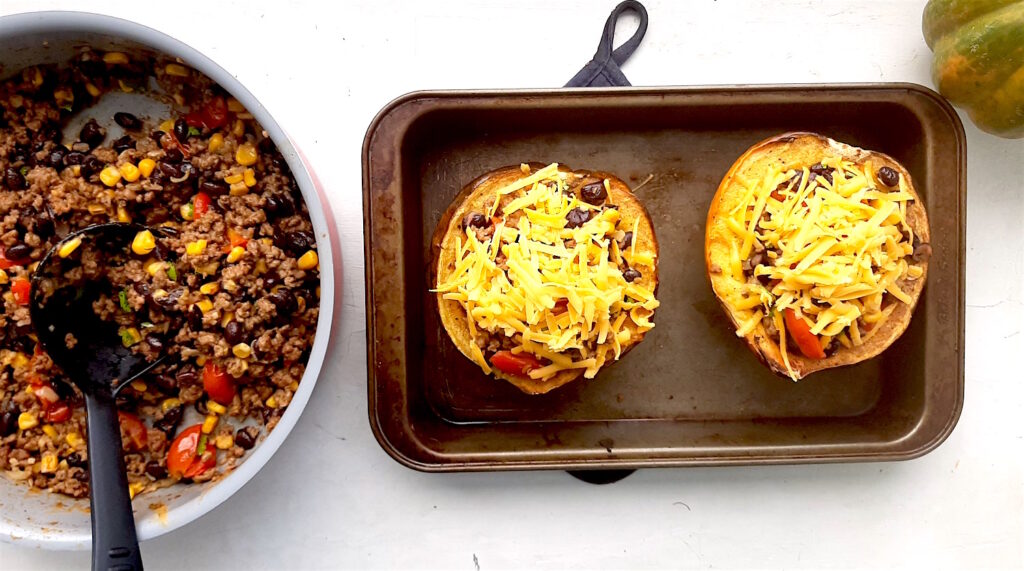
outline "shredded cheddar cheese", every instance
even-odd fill
[[[457,239],[455,269],[433,290],[442,294],[443,299],[457,301],[466,311],[473,340],[510,338],[513,354],[526,353],[542,360],[543,365],[528,372],[531,378],[545,380],[567,369],[584,369],[584,377],[592,379],[605,363],[618,358],[634,331],[641,334],[655,327],[650,320],[659,303],[643,278],[629,284],[622,274],[627,264],[643,274],[654,271],[655,253],[636,248],[639,224],[632,224],[633,239],[626,251],[621,251],[614,236],[621,236],[619,211],[614,208],[600,208],[580,201],[569,189],[571,173],[559,171],[556,163],[530,174],[530,167],[523,165],[523,177],[496,191],[488,212],[495,220],[493,232],[481,239],[473,228],[463,229]],[[575,228],[567,227],[567,215],[578,207],[590,211],[590,219]],[[472,359],[487,373],[491,369],[480,346],[474,342]]]
[[[912,303],[912,299],[900,286],[923,276],[923,269],[912,261],[914,233],[906,218],[908,202],[914,199],[902,177],[898,188],[886,189],[866,167],[837,157],[823,159],[816,173],[806,168],[783,171],[771,166],[764,178],[756,181],[738,179],[744,190],[741,201],[725,216],[724,225],[735,237],[727,267],[722,270],[744,284],[727,300],[738,321],[737,335],[744,336],[766,317],[779,333],[779,344],[783,361],[791,377],[797,378],[790,365],[782,312],[789,308],[810,323],[810,333],[827,343],[833,338],[843,347],[856,347],[867,341],[891,315],[897,303]]]

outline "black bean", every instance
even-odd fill
[[[880,182],[889,187],[895,187],[899,184],[900,174],[893,168],[886,166],[882,166],[876,173]]]
[[[201,415],[205,415],[209,414],[209,410],[205,399],[199,399],[193,403],[193,407],[195,411]]]
[[[628,268],[623,272],[623,276],[626,281],[631,283],[637,279],[641,278],[641,273],[633,268]]]
[[[206,193],[212,197],[228,194],[230,188],[226,183],[220,180],[204,180],[199,185],[199,190]]]
[[[189,126],[184,119],[179,119],[175,121],[173,128],[173,133],[177,140],[182,143],[186,142],[188,138]]]
[[[255,438],[247,428],[242,428],[235,432],[234,443],[245,450],[251,449],[255,444]]]
[[[188,324],[193,331],[201,331],[203,327],[203,311],[196,305],[192,305],[186,316]]]
[[[47,157],[47,165],[59,171],[63,169],[64,165],[64,158],[68,152],[66,148],[60,145],[53,148],[49,153]]]
[[[27,180],[16,167],[7,167],[4,176],[4,181],[7,188],[13,191],[27,189]]]
[[[65,459],[69,466],[73,468],[86,468],[87,464],[86,460],[84,460],[78,452],[74,452],[69,454]]]
[[[181,163],[165,162],[160,162],[158,165],[158,170],[169,178],[179,178],[182,176]]]
[[[118,112],[114,114],[114,121],[126,130],[138,130],[142,128],[142,122],[139,118],[132,114],[127,112]]]
[[[3,412],[0,415],[0,437],[5,437],[15,432],[18,428],[17,421],[20,412],[17,405],[12,401],[8,401],[3,408]]]
[[[274,193],[267,196],[265,200],[265,209],[268,214],[268,219],[279,217],[291,216],[295,211],[295,203],[293,198],[286,193],[282,194]]]
[[[185,365],[177,372],[175,377],[177,382],[177,386],[185,388],[198,384],[199,380],[199,375],[196,369],[191,365]]]
[[[27,260],[31,254],[32,248],[20,242],[17,242],[5,250],[5,257],[11,260]]]
[[[590,219],[591,215],[590,211],[582,208],[576,208],[569,211],[566,218],[566,228],[577,228],[581,226]]]
[[[158,337],[154,335],[147,335],[145,339],[146,344],[150,346],[153,350],[158,352],[163,350],[164,344],[162,340]]]
[[[491,221],[484,214],[473,212],[466,215],[463,220],[463,228],[485,228],[490,225]]]
[[[165,151],[164,161],[174,163],[179,163],[184,160],[184,156],[180,150],[176,148],[172,148]]]
[[[304,253],[311,248],[316,247],[316,240],[312,233],[305,231],[293,231],[285,234],[285,241],[287,245],[286,249],[296,254]]]
[[[155,130],[150,133],[150,138],[158,144],[160,144],[162,137],[166,134],[161,130]]]
[[[293,313],[297,308],[297,302],[294,294],[289,289],[281,289],[267,296],[268,300],[275,306],[279,315],[285,315]]]
[[[8,153],[8,157],[9,161],[12,165],[20,163],[24,163],[28,161],[30,152],[27,146],[21,143],[16,143]]]
[[[83,177],[87,177],[100,171],[104,167],[104,163],[97,157],[93,155],[89,155],[85,159],[81,166],[80,172]]]
[[[162,373],[151,378],[153,382],[164,394],[176,393],[178,385],[175,376],[168,373]]]
[[[168,476],[167,470],[156,461],[151,460],[146,464],[145,469],[146,474],[157,480],[163,479]]]
[[[816,164],[808,168],[811,174],[808,182],[815,180],[816,177],[821,177],[826,179],[831,185],[833,181],[832,173],[834,169],[820,164]]]
[[[183,417],[183,407],[180,405],[167,409],[162,418],[154,422],[154,427],[164,432],[169,435],[172,435]]]
[[[599,182],[591,183],[584,186],[580,193],[581,200],[589,204],[598,205],[604,203],[607,197],[607,191],[602,180]]]
[[[86,155],[80,152],[71,151],[73,152],[69,152],[63,156],[63,163],[65,166],[82,165],[86,158]]]
[[[136,148],[136,141],[129,135],[125,135],[115,140],[112,144],[113,149],[118,153],[121,153],[127,150]]]
[[[224,331],[225,339],[232,345],[244,342],[246,338],[246,333],[243,327],[238,321],[232,320],[225,327]]]
[[[185,291],[183,288],[176,288],[169,291],[167,295],[156,300],[157,305],[165,310],[172,310],[177,307],[177,303]]]
[[[277,285],[281,284],[281,280],[278,274],[274,270],[269,270],[263,277],[264,282],[264,286],[266,289],[270,289]]]
[[[633,231],[626,231],[622,239],[618,241],[620,251],[624,251],[632,246],[633,235]]]
[[[79,135],[79,140],[87,144],[91,149],[101,145],[106,136],[106,130],[101,127],[96,121],[95,119],[91,119],[81,128]]]

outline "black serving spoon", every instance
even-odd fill
[[[97,248],[105,252],[128,251],[136,234],[149,228],[138,224],[124,223],[110,223],[90,226],[70,234],[49,250],[32,273],[31,320],[42,346],[52,359],[82,392],[85,398],[88,426],[88,464],[90,480],[93,570],[143,570],[122,451],[122,443],[115,397],[121,388],[155,367],[163,358],[150,362],[123,344],[115,323],[101,320],[93,310],[93,303],[104,290],[104,284],[93,282],[67,283],[66,274],[81,258],[81,250],[62,258],[60,248],[74,240],[82,240],[77,250]],[[66,340],[69,333],[76,339],[71,348]]]

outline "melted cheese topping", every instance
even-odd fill
[[[812,174],[808,168],[789,170],[770,169],[764,179],[753,181],[739,179],[745,190],[742,200],[726,215],[725,226],[735,235],[728,267],[722,269],[742,284],[728,301],[739,324],[736,335],[745,336],[767,316],[779,332],[780,351],[789,376],[796,378],[789,364],[782,310],[789,309],[810,323],[810,330],[826,347],[833,337],[844,347],[861,346],[888,318],[898,304],[913,301],[899,285],[923,276],[923,268],[911,264],[913,231],[907,222],[907,205],[913,198],[901,176],[898,189],[889,190],[862,166],[836,157],[822,160],[822,165],[834,169],[828,178]]]
[[[511,338],[514,353],[528,353],[548,363],[528,373],[531,378],[545,380],[566,369],[585,369],[584,376],[591,379],[609,359],[619,359],[623,347],[635,333],[643,333],[655,327],[650,319],[659,304],[652,291],[639,284],[648,280],[625,281],[618,262],[623,261],[644,274],[654,271],[655,253],[636,250],[639,225],[634,223],[632,245],[621,252],[614,236],[621,235],[619,210],[593,206],[579,201],[569,189],[569,178],[582,176],[558,171],[558,164],[552,164],[531,175],[528,165],[523,165],[524,177],[498,190],[488,210],[494,217],[494,233],[480,241],[474,228],[462,230],[456,240],[457,260],[455,270],[435,288],[445,299],[459,302],[467,313],[472,338],[485,341],[494,335]],[[590,219],[577,228],[566,228],[567,213],[578,207],[592,211]],[[488,374],[491,370],[478,343],[472,344],[473,360]],[[498,214],[499,201],[506,200]]]

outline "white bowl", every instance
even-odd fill
[[[243,104],[270,135],[289,165],[307,205],[317,240],[321,270],[320,310],[315,339],[305,373],[291,403],[275,428],[249,452],[246,459],[232,472],[218,481],[197,485],[177,485],[140,496],[133,502],[139,540],[154,538],[193,521],[213,509],[233,494],[258,472],[279,447],[294,426],[310,397],[325,357],[334,313],[335,271],[328,211],[311,178],[311,174],[285,133],[254,96],[230,74],[208,58],[178,40],[139,24],[108,16],[75,12],[37,12],[0,17],[0,80],[30,65],[67,62],[77,46],[88,45],[100,51],[115,50],[129,52],[146,50],[180,58],[190,66],[213,79]],[[89,549],[91,540],[88,499],[75,499],[54,493],[31,491],[25,485],[0,477],[0,539],[20,545],[60,550]],[[166,509],[152,510],[150,504],[162,504]]]

